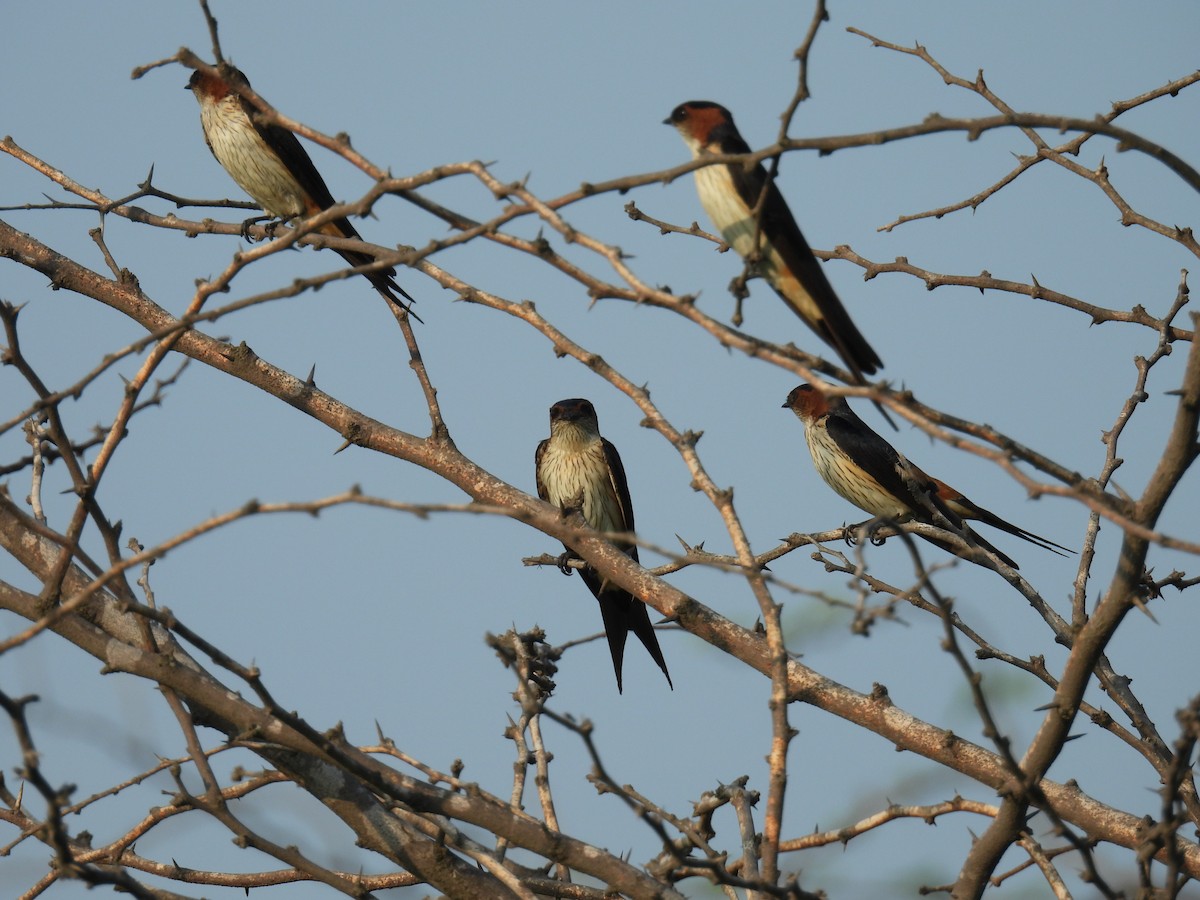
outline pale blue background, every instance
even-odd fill
[[[683,99],[714,99],[730,107],[751,146],[771,143],[797,78],[793,54],[810,22],[809,4],[214,3],[226,52],[280,110],[327,133],[348,132],[358,150],[400,175],[463,159],[495,160],[494,173],[550,198],[589,182],[677,165],[687,150],[662,120]],[[555,542],[503,520],[444,515],[429,520],[352,508],[242,522],[172,553],[151,572],[158,600],[235,658],[259,666],[276,698],[320,729],[342,722],[352,741],[374,742],[376,721],[404,750],[443,770],[461,756],[467,778],[507,797],[514,749],[503,740],[513,682],[481,640],[485,632],[541,624],[558,643],[599,630],[599,612],[580,580],[520,565]],[[824,156],[786,156],[779,182],[815,248],[847,244],[870,259],[1040,283],[1104,307],[1167,310],[1190,258],[1177,244],[1121,223],[1097,188],[1045,162],[976,210],[878,232],[895,217],[956,202],[997,181],[1031,145],[1014,129],[969,142],[958,133]],[[1015,109],[1088,117],[1194,69],[1200,5],[834,2],[811,56],[811,99],[794,118],[793,136],[844,134],[993,110],[973,94],[946,87],[928,66],[845,32],[852,25],[902,45],[919,41],[958,76],[984,70],[989,85]],[[925,285],[899,274],[864,282],[857,266],[832,261],[825,270],[887,366],[884,374],[939,409],[992,424],[1076,471],[1096,474],[1113,420],[1134,382],[1133,356],[1152,352],[1155,336],[1135,325],[1090,326],[1082,315],[1017,296]],[[153,163],[158,186],[184,196],[245,199],[205,149],[185,69],[168,67],[131,82],[129,70],[184,46],[211,56],[201,13],[190,2],[8,4],[0,44],[2,132],[79,181],[116,198],[134,191]],[[793,531],[821,531],[861,517],[814,475],[797,421],[779,405],[798,377],[727,353],[686,322],[653,309],[589,300],[579,286],[533,261],[476,241],[433,261],[485,290],[537,304],[563,331],[642,384],[675,426],[705,431],[698,450],[717,485],[730,486],[756,551]],[[248,500],[309,500],[360,486],[401,501],[461,502],[461,494],[419,469],[356,448],[333,456],[341,438],[252,389],[193,364],[162,407],[138,416],[99,493],[104,509],[147,547]],[[412,270],[399,279],[419,301],[421,346],[457,445],[498,476],[533,491],[532,455],[555,399],[587,395],[625,459],[642,536],[662,546],[679,537],[728,553],[723,526],[672,449],[640,423],[636,407],[520,322],[460,302]],[[744,774],[765,793],[769,683],[686,633],[661,635],[676,691],[632,643],[619,697],[602,641],[572,651],[560,666],[554,709],[593,720],[608,772],[683,816],[702,792]],[[97,678],[99,664],[50,635],[0,659],[0,682],[10,694],[41,694],[31,714],[46,776],[87,796],[184,750],[177,727],[156,692],[127,676]],[[426,434],[425,408],[388,310],[364,283],[351,281],[224,319],[212,328],[303,378],[314,363],[320,388],[393,426]],[[794,705],[786,835],[846,825],[887,805],[995,796],[811,707]],[[883,682],[899,706],[982,743],[961,675],[939,647],[942,626],[912,610],[861,640],[815,600],[783,594],[791,648],[815,669],[862,692]],[[727,317],[736,257],[625,218],[625,202],[680,225],[703,218],[690,179],[592,199],[566,211],[572,224],[631,253],[642,277],[699,296],[703,310]],[[900,822],[842,846],[781,860],[835,897],[914,896],[917,885],[950,882],[982,819],[960,813],[938,823]],[[24,352],[53,387],[72,382],[139,330],[92,301],[46,289],[45,280],[9,263],[0,267],[0,297],[20,304]],[[1151,620],[1131,615],[1109,653],[1171,742],[1174,711],[1197,692],[1195,646],[1200,623],[1194,596],[1169,590]],[[1087,514],[1078,504],[1049,498],[1034,504],[999,469],[904,430],[891,438],[906,453],[989,508],[1063,544],[1079,547]],[[187,238],[111,218],[107,245],[154,300],[180,313],[197,279],[220,272],[239,243],[230,237]],[[577,740],[547,725],[563,829],[644,863],[656,850],[653,834],[583,780],[590,764]],[[1131,813],[1160,815],[1156,776],[1133,751],[1083,721],[1051,774]],[[1052,672],[1065,659],[1033,612],[993,574],[963,564],[941,582],[968,621],[1018,657],[1045,654]],[[387,870],[302,793],[285,787],[236,808],[253,825],[342,869]],[[1166,224],[1197,225],[1197,195],[1160,165],[1093,138],[1079,158],[1089,168],[1105,159],[1115,184],[1138,210]],[[1148,400],[1121,441],[1118,485],[1139,494],[1168,432],[1186,344],[1152,373]],[[137,851],[186,866],[244,871],[280,868],[193,815],[151,832]],[[1200,88],[1118,120],[1195,164]],[[1045,687],[995,663],[980,666],[1019,755],[1040,721]],[[101,272],[91,213],[7,212],[4,219]],[[173,789],[162,777],[67,823],[111,841]],[[1001,534],[995,541],[1064,615],[1076,565]],[[418,245],[447,233],[444,225],[396,198],[360,227],[369,240]],[[738,578],[688,571],[671,579],[725,615],[750,625],[759,610]],[[752,284],[746,327],[758,335],[824,349],[760,281]],[[335,267],[337,258],[308,251],[280,255],[237,280],[239,296]],[[75,438],[113,415],[128,361],[66,409]],[[11,158],[0,156],[0,206],[64,194]],[[771,567],[781,579],[848,598],[847,584],[798,552]],[[482,187],[464,177],[429,189],[428,196],[480,219],[498,211]],[[1160,522],[1166,532],[1196,540],[1197,476],[1190,472]],[[45,867],[46,847],[29,840],[0,866],[0,884],[28,886]],[[310,150],[336,198],[356,198],[370,182],[329,152]],[[1119,530],[1105,524],[1089,594],[1102,592],[1113,568]],[[877,573],[907,585],[905,555],[894,543],[870,555]],[[10,368],[0,370],[3,419],[24,406],[29,391]],[[44,490],[53,523],[61,528],[70,505],[59,465]],[[1030,872],[1007,884],[1005,896],[1044,897],[1044,881]],[[1101,852],[1115,884],[1131,884],[1131,854]],[[11,785],[17,760],[10,728],[0,724],[0,762]],[[1159,578],[1196,560],[1153,550],[1149,560]],[[607,277],[603,262],[552,237],[555,248]],[[719,843],[737,853],[732,817],[721,813]],[[4,460],[20,453],[19,434],[0,436]],[[241,892],[174,886],[192,896],[241,896]],[[218,774],[254,759],[230,754],[215,763]],[[3,558],[0,577],[33,586]],[[84,896],[82,886],[56,886],[48,897]],[[326,896],[302,885],[271,896]],[[513,229],[530,237],[540,226],[528,218]]]

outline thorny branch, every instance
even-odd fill
[[[919,57],[952,86],[974,91],[1000,114],[972,119],[943,119],[846,137],[789,140],[790,117],[808,93],[808,56],[827,11],[819,1],[798,57],[799,79],[775,144],[744,157],[722,157],[594,184],[546,201],[523,184],[504,184],[478,161],[441,166],[409,178],[395,178],[349,146],[287,117],[247,89],[245,96],[264,118],[336,153],[375,180],[363,197],[289,228],[251,228],[263,242],[234,256],[223,272],[198,286],[182,316],[168,314],[131,282],[104,239],[108,218],[194,235],[241,235],[241,224],[179,219],[130,205],[145,198],[187,206],[245,207],[189,200],[146,183],[120,200],[86,187],[5,137],[0,149],[82,201],[24,205],[21,209],[93,210],[103,218],[93,237],[114,277],[105,279],[0,221],[0,256],[48,276],[53,285],[101,302],[144,328],[146,336],[106,356],[69,387],[52,389],[20,351],[17,307],[0,306],[6,339],[3,363],[16,367],[33,395],[0,424],[0,435],[30,420],[31,453],[0,464],[0,474],[37,473],[30,496],[36,511],[44,462],[62,460],[79,503],[65,526],[40,521],[0,494],[0,544],[44,585],[39,597],[0,581],[0,604],[31,623],[0,645],[0,654],[22,648],[39,634],[54,631],[117,670],[157,682],[177,720],[188,753],[75,804],[43,774],[24,710],[33,700],[0,697],[23,753],[22,777],[47,803],[41,818],[0,783],[0,818],[20,834],[4,850],[33,836],[51,848],[56,864],[36,892],[67,876],[116,886],[139,897],[167,897],[130,876],[134,870],[184,883],[254,887],[308,879],[352,896],[424,882],[451,896],[675,897],[677,880],[702,876],[732,896],[808,897],[796,878],[780,871],[778,855],[850,839],[901,818],[974,811],[992,822],[971,850],[953,889],[955,897],[975,896],[1013,874],[993,875],[1003,851],[1017,843],[1059,897],[1067,891],[1054,860],[1067,851],[1085,866],[1091,883],[1112,896],[1091,851],[1102,840],[1138,853],[1143,889],[1154,888],[1150,860],[1165,862],[1173,891],[1200,875],[1200,848],[1179,832],[1200,815],[1189,767],[1197,742],[1195,702],[1170,747],[1104,651],[1125,614],[1172,585],[1181,591],[1198,583],[1182,571],[1153,582],[1144,563],[1151,544],[1200,555],[1200,543],[1156,531],[1157,516],[1198,453],[1200,368],[1194,332],[1174,324],[1188,299],[1185,273],[1174,308],[1158,319],[1141,307],[1110,311],[1040,285],[934,272],[907,262],[875,263],[842,246],[820,257],[850,260],[872,277],[885,271],[920,279],[930,288],[951,284],[1024,295],[1085,314],[1093,322],[1127,322],[1155,333],[1156,348],[1136,363],[1135,385],[1105,440],[1107,455],[1099,476],[1086,478],[996,430],[941,413],[884,384],[830,391],[882,401],[932,436],[991,460],[1034,495],[1055,494],[1085,505],[1091,513],[1067,623],[1019,573],[996,569],[1070,653],[1062,673],[991,644],[937,589],[939,573],[914,551],[914,584],[895,586],[870,573],[862,546],[853,557],[832,548],[842,530],[791,537],[756,552],[733,502],[733,491],[714,480],[696,448],[700,433],[675,425],[642,387],[526,303],[509,300],[430,262],[434,255],[477,239],[535,258],[573,279],[589,296],[657,306],[693,324],[724,346],[809,380],[846,375],[818,357],[732,329],[698,310],[692,300],[646,283],[622,250],[574,226],[565,213],[588,198],[675,179],[705,164],[772,160],[772,176],[784,152],[874,146],[941,132],[1020,128],[1036,149],[993,186],[958,203],[899,219],[886,227],[979,205],[1043,159],[1097,186],[1123,218],[1200,255],[1190,229],[1167,226],[1138,213],[1112,185],[1104,168],[1088,172],[1068,157],[1098,134],[1158,161],[1200,192],[1200,173],[1164,148],[1112,123],[1120,114],[1200,81],[1199,72],[1140,95],[1093,119],[1017,113],[984,83],[953,77],[923,48],[906,49],[854,30],[879,46]],[[507,516],[578,548],[587,563],[689,632],[769,677],[771,723],[766,810],[758,813],[745,775],[700,797],[691,816],[671,812],[634,787],[618,785],[605,769],[593,728],[548,708],[558,656],[538,632],[492,639],[516,677],[520,717],[507,729],[517,753],[508,799],[417,760],[381,734],[379,747],[355,748],[337,728],[322,733],[275,701],[256,667],[239,663],[158,604],[138,602],[124,575],[203,534],[260,514],[321,511],[339,505],[368,505],[422,517],[445,512]],[[254,305],[297,294],[362,270],[343,270],[213,308],[208,303],[261,260],[297,245],[361,250],[375,257],[374,267],[406,264],[466,301],[521,322],[630,399],[678,456],[692,484],[718,512],[734,551],[726,556],[686,545],[680,554],[627,535],[669,561],[655,570],[642,569],[601,534],[573,527],[549,507],[492,475],[455,448],[412,323],[397,318],[430,418],[429,438],[392,429],[240,347],[203,333],[201,326]],[[119,547],[119,530],[96,501],[97,484],[127,441],[135,415],[159,403],[181,372],[153,381],[170,354],[196,360],[290,405],[356,444],[428,469],[469,494],[466,503],[402,503],[351,491],[313,502],[248,503],[148,549]],[[898,605],[940,618],[995,753],[895,708],[882,686],[865,696],[823,677],[792,657],[774,588],[852,608],[857,634],[895,616]],[[1000,793],[999,807],[960,798],[923,808],[897,806],[838,829],[789,840],[783,832],[793,702],[824,709]],[[545,718],[580,736],[593,760],[596,790],[620,797],[662,844],[658,858],[643,869],[561,832],[551,784]],[[374,877],[335,871],[251,828],[230,803],[284,781],[302,785],[354,831],[359,843],[397,867]],[[1142,755],[1163,780],[1162,823],[1146,822],[1045,777],[1079,712]],[[1109,490],[1120,439],[1147,393],[1149,375],[1176,343],[1193,345],[1173,427],[1152,484],[1139,499]],[[243,875],[186,869],[134,853],[134,842],[184,812],[206,812],[239,842],[282,860],[287,869]],[[977,658],[998,660],[1037,679],[1056,693],[1039,733],[1019,759],[991,711],[992,700],[958,644],[960,636],[975,645]],[[343,215],[365,215],[393,193],[448,223],[455,231],[418,249],[382,247],[318,235],[313,229]],[[173,779],[172,798],[101,849],[69,831],[64,819],[165,772]],[[761,617],[761,633],[741,628],[663,577],[699,565],[743,578]],[[62,410],[117,362],[143,356],[109,424],[91,441],[72,440]],[[860,600],[853,604],[780,580],[766,565],[807,545],[817,566],[849,576]],[[503,209],[483,222],[424,197],[420,189],[462,175],[473,179]],[[1088,611],[1085,592],[1102,519],[1123,529],[1120,565],[1098,606]],[[222,784],[209,760],[229,751],[252,753],[270,768],[234,784]],[[603,267],[604,276],[559,253],[547,238],[521,239],[505,227],[529,217]],[[1030,807],[1045,812],[1066,846],[1046,849],[1027,830]],[[1093,676],[1130,722],[1128,728],[1082,697]],[[177,639],[195,648],[256,699],[244,699],[184,652]],[[737,823],[723,850],[716,840],[713,813],[728,806]],[[103,541],[108,564],[92,561],[81,544],[89,521]],[[668,232],[720,239],[651,217],[630,204],[630,215]],[[174,63],[204,69],[204,62],[186,49],[134,72]],[[532,768],[541,819],[525,814],[522,798]],[[1061,147],[1050,147],[1035,128],[1081,132]],[[910,536],[939,530],[909,522],[889,531],[912,547]],[[197,724],[219,729],[226,743],[205,749]],[[216,19],[202,0],[216,61],[222,60]],[[457,821],[495,836],[492,849],[465,833]],[[514,862],[510,847],[544,860],[542,869]],[[605,891],[572,883],[574,871],[607,885]],[[188,790],[183,769],[199,774],[202,792]],[[417,770],[412,778],[382,759]]]

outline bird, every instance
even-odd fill
[[[559,400],[549,408],[550,437],[540,442],[535,453],[535,469],[538,495],[543,500],[564,510],[578,509],[589,526],[597,531],[632,533],[635,527],[633,508],[624,468],[617,448],[600,434],[597,415],[592,402],[581,398]],[[674,688],[668,669],[644,603],[627,591],[609,582],[590,566],[585,566],[579,573],[599,604],[619,691],[623,693],[622,676],[624,649],[628,633],[634,632]],[[636,545],[626,540],[613,539],[613,543],[635,561],[639,559]],[[571,574],[565,563],[575,553],[565,542],[566,553],[559,560],[565,574]]]
[[[865,374],[873,374],[884,364],[849,316],[829,282],[774,181],[768,185],[758,223],[752,213],[769,178],[761,162],[748,170],[743,164],[718,164],[695,169],[694,176],[701,204],[725,240],[744,260],[759,255],[757,270],[795,314],[836,351],[861,385]],[[742,154],[752,152],[738,131],[728,109],[711,101],[691,101],[678,105],[664,122],[675,127],[696,160],[712,154]]]
[[[818,475],[839,495],[876,518],[901,522],[915,521],[946,527],[935,520],[934,509],[969,540],[989,551],[1014,570],[1018,564],[964,524],[966,520],[977,520],[1062,556],[1073,551],[1019,527],[982,508],[943,481],[930,476],[896,450],[853,412],[844,397],[831,397],[812,385],[802,384],[791,390],[782,406],[792,410],[804,425],[807,443]],[[966,559],[976,560],[953,543],[921,534],[932,543]]]
[[[199,102],[201,122],[206,142],[214,157],[237,184],[257,202],[268,215],[286,222],[315,215],[335,205],[332,195],[308,154],[294,133],[280,126],[259,122],[257,110],[237,91],[237,86],[249,87],[249,81],[241,70],[225,62],[214,71],[194,70],[186,86]],[[390,267],[362,273],[385,299],[419,319],[409,305],[416,301],[395,282],[396,270]],[[360,235],[346,217],[328,222],[317,230],[320,234],[360,240]],[[368,254],[339,248],[336,252],[354,267],[372,264],[376,260]]]

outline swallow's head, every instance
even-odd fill
[[[200,102],[218,102],[235,91],[233,85],[237,83],[249,88],[249,81],[240,70],[228,63],[223,63],[219,68],[220,74],[194,70],[187,83],[186,88],[191,90]]]
[[[591,402],[581,398],[572,398],[558,401],[550,407],[550,419],[552,427],[557,422],[561,422],[585,426],[590,424],[593,429],[598,429],[596,412]]]
[[[830,408],[830,403],[824,394],[810,384],[804,383],[791,390],[781,407],[790,409],[807,425],[829,412]]]
[[[199,70],[194,70],[191,75],[185,87],[193,92],[198,101],[202,103],[216,100],[228,92],[228,88],[221,79],[212,74],[203,72]]]
[[[675,127],[694,154],[701,149],[720,144],[726,134],[737,134],[731,113],[725,108],[711,101],[688,101],[676,107],[664,123]]]
[[[550,425],[551,437],[558,435],[560,440],[565,440],[570,443],[589,443],[599,438],[599,429],[597,416],[594,408],[590,401],[580,398],[559,400],[550,407]]]

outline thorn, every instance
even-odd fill
[[[1132,602],[1136,608],[1147,616],[1154,624],[1158,625],[1159,623],[1154,615],[1145,604],[1143,600],[1138,597],[1133,597]]]

